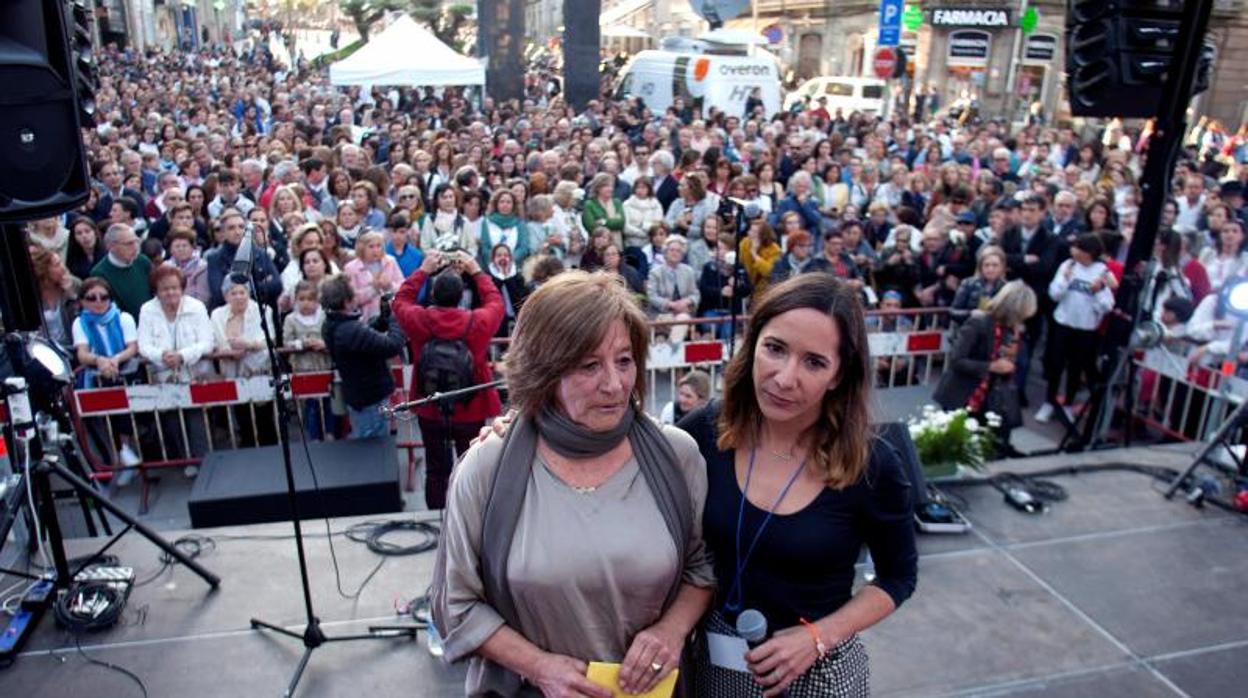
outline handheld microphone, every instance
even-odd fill
[[[760,612],[754,609],[746,609],[739,614],[736,621],[736,633],[745,640],[750,649],[755,649],[768,639],[768,625],[765,616]],[[787,689],[779,695],[785,698],[789,695]]]
[[[752,650],[766,641],[768,633],[768,625],[765,616],[759,611],[752,609],[746,609],[739,614],[736,621],[736,630],[738,635],[745,640]]]
[[[246,227],[244,237],[240,243],[230,270],[230,276],[241,275],[250,278],[254,262],[254,224],[248,223]]]

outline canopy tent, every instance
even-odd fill
[[[352,55],[330,66],[330,80],[333,85],[437,86],[483,85],[485,81],[485,68],[482,62],[458,53],[443,43],[407,15],[403,15]]]

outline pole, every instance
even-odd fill
[[[1195,0],[1184,4],[1176,44],[1165,80],[1155,128],[1149,140],[1144,171],[1140,181],[1142,193],[1136,228],[1129,247],[1122,282],[1117,294],[1115,312],[1111,315],[1104,353],[1113,368],[1109,375],[1118,373],[1117,367],[1121,362],[1130,360],[1129,341],[1146,305],[1143,296],[1148,282],[1146,267],[1153,254],[1153,249],[1173,171],[1173,165],[1184,135],[1186,110],[1191,100],[1193,86],[1214,0]],[[1085,430],[1084,443],[1092,443],[1102,410],[1112,409],[1112,388],[1107,385],[1093,392],[1092,399],[1093,411]],[[1129,388],[1125,393],[1127,401],[1132,400]],[[1128,415],[1132,407],[1127,404]]]
[[[1018,25],[1015,29],[1010,61],[1007,73],[1005,108],[1005,115],[1012,124],[1017,104],[1016,85],[1020,61],[1020,47],[1024,44],[1023,40],[1022,19],[1028,8],[1028,0],[1019,0]]]

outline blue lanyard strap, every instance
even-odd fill
[[[752,475],[757,448],[751,450],[744,487],[741,494],[736,530],[735,548],[736,558],[734,581],[726,596],[725,609],[732,613],[739,613],[744,607],[743,575],[746,567],[765,530],[806,464],[806,457],[802,460],[789,478],[774,504],[767,512],[744,556],[741,553],[741,538],[748,490]]]

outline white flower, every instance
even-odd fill
[[[978,431],[980,427],[979,421],[974,418],[968,418],[965,423],[968,430],[973,433]]]

